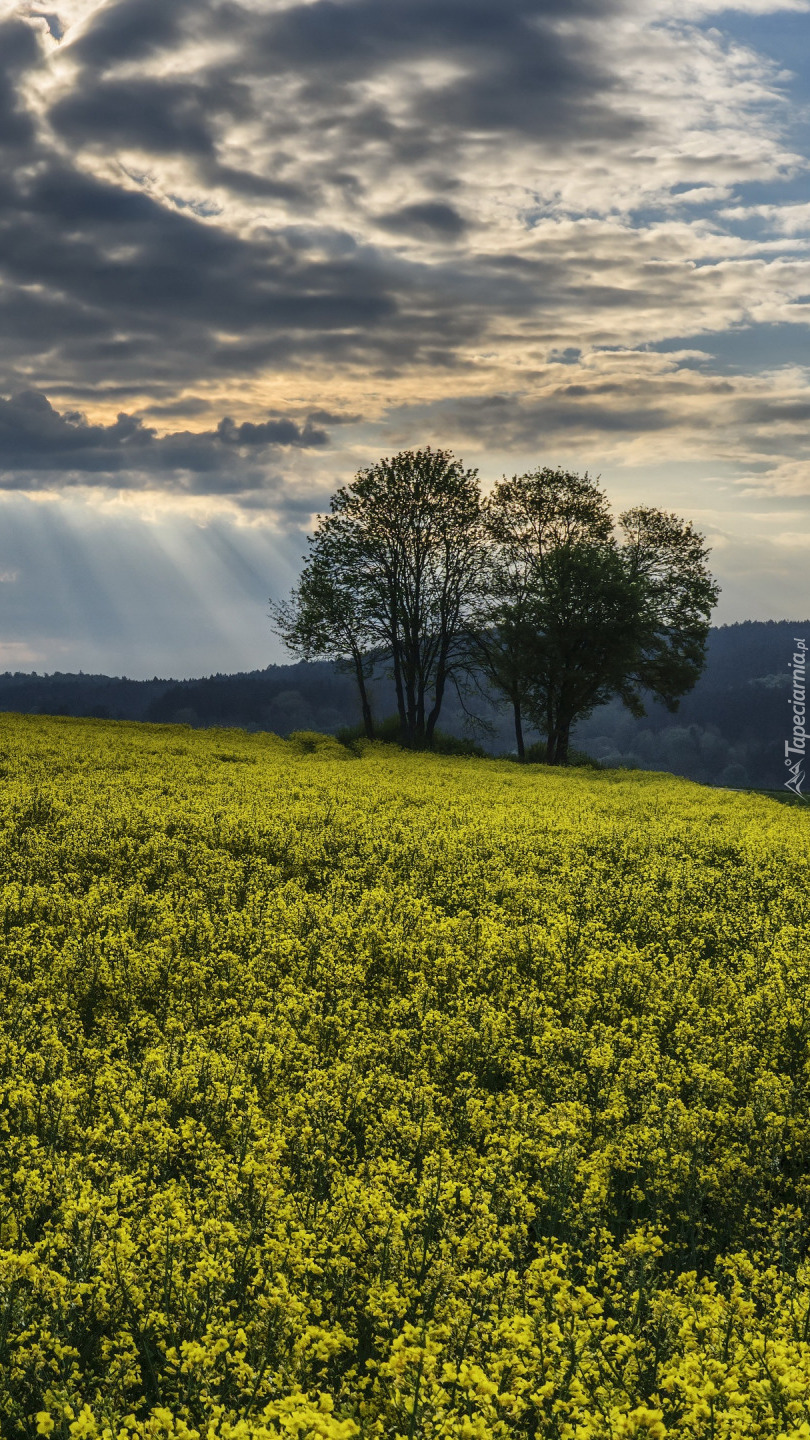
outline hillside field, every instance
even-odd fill
[[[803,810],[647,772],[566,772],[360,746],[356,754],[325,738],[6,715],[0,718],[2,901],[0,967],[0,1436],[124,1440],[278,1440],[453,1440],[810,1437],[810,816]]]

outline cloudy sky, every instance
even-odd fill
[[[545,463],[599,473],[617,508],[643,500],[688,515],[709,536],[723,592],[717,619],[806,617],[810,514],[810,20],[808,0],[490,0],[65,0],[44,6],[0,0],[0,668],[187,675],[256,667],[284,657],[266,620],[267,598],[293,583],[310,518],[360,465],[403,446],[446,444],[479,469],[484,482]]]

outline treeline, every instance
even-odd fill
[[[170,679],[135,680],[98,674],[59,672],[41,675],[35,672],[6,672],[0,675],[0,710],[26,714],[40,714],[110,719],[151,720],[151,706],[178,683]]]
[[[646,716],[636,720],[616,699],[598,708],[572,731],[572,745],[603,763],[669,771],[704,783],[778,788],[783,784],[783,749],[790,711],[788,670],[794,636],[807,635],[810,621],[747,622],[710,629],[705,670],[675,715],[651,701]],[[101,675],[0,673],[0,710],[211,726],[231,726],[286,735],[295,730],[316,730],[328,733],[358,730],[362,721],[353,677],[331,662],[272,665],[260,671],[179,681],[160,679],[137,681]],[[442,714],[442,729],[456,739],[476,744],[491,754],[508,754],[516,749],[510,716],[490,698],[480,694],[474,709],[465,709],[451,692]],[[395,713],[394,683],[381,676],[370,685],[375,716],[388,717]],[[528,730],[527,746],[539,738]]]
[[[525,726],[542,734],[547,764],[567,764],[572,728],[613,697],[638,718],[652,698],[672,712],[703,671],[710,616],[719,592],[707,568],[708,549],[690,523],[651,506],[637,506],[614,519],[605,495],[593,478],[546,467],[500,482],[483,498],[476,473],[446,450],[402,451],[365,469],[332,497],[329,515],[319,516],[299,582],[288,601],[272,603],[273,625],[291,652],[304,659],[327,658],[347,666],[355,677],[365,733],[370,739],[377,733],[369,684],[382,673],[393,681],[400,743],[415,748],[431,748],[449,694],[474,705],[476,694],[497,697],[512,710],[517,758],[525,759]]]

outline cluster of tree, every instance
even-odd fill
[[[572,726],[615,695],[637,717],[650,696],[672,711],[702,672],[711,611],[719,592],[707,568],[708,550],[691,524],[653,507],[635,507],[614,520],[606,497],[595,479],[548,467],[501,482],[483,499],[476,474],[446,450],[405,451],[359,472],[353,483],[336,491],[328,515],[319,516],[299,582],[288,601],[272,602],[271,621],[289,649],[304,659],[328,659],[352,667],[367,736],[375,735],[369,683],[382,666],[393,681],[402,742],[413,747],[430,747],[448,690],[494,692],[512,707],[517,755],[525,757],[524,725],[544,734],[547,763],[566,764]]]

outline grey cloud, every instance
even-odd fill
[[[20,74],[32,67],[39,57],[39,49],[35,32],[22,22],[12,20],[0,25],[0,147],[16,147],[31,144],[34,134],[34,128],[31,120],[19,98],[17,84]]]
[[[317,0],[310,4],[294,4],[266,18],[256,31],[264,40],[263,60],[277,70],[295,66],[307,73],[324,69],[354,79],[382,67],[424,57],[459,56],[476,61],[480,78],[481,59],[492,64],[492,74],[503,70],[505,57],[511,70],[535,61],[537,80],[551,72],[551,59],[564,61],[558,87],[564,88],[576,72],[578,90],[583,84],[583,74],[593,66],[594,57],[588,54],[578,66],[570,57],[585,48],[582,35],[563,38],[553,25],[562,18],[569,22],[618,12],[622,7],[609,1],[598,5],[594,0],[503,0],[496,6],[489,0],[400,0],[381,6],[374,0]]]
[[[115,0],[100,8],[67,49],[80,69],[75,84],[50,110],[49,123],[73,149],[112,154],[118,149],[180,159],[203,187],[285,206],[290,218],[324,209],[336,189],[376,215],[379,231],[419,240],[454,242],[465,236],[466,219],[445,197],[469,134],[505,136],[511,132],[558,147],[582,136],[603,139],[628,132],[615,83],[585,32],[569,22],[618,12],[618,0],[392,0],[317,0],[265,14],[230,2]],[[294,243],[292,236],[256,236],[251,246],[229,235],[232,251],[228,276],[210,253],[213,244],[172,224],[172,217],[155,206],[150,239],[126,265],[88,254],[71,286],[71,261],[83,261],[74,239],[57,253],[80,330],[94,315],[82,307],[85,272],[99,276],[98,301],[125,321],[115,331],[142,330],[104,352],[103,340],[72,353],[80,365],[137,368],[154,349],[153,300],[174,312],[174,345],[162,346],[163,365],[190,363],[193,373],[294,362],[318,350],[323,356],[364,354],[371,363],[409,363],[461,341],[465,316],[449,316],[437,290],[418,301],[427,335],[417,348],[398,319],[417,300],[419,278],[392,274],[385,258],[365,252],[348,257],[343,271],[293,274],[278,249]],[[422,60],[447,62],[451,79],[426,89],[415,76],[391,91],[392,100],[369,99],[362,83],[383,81],[391,67]],[[372,197],[380,167],[409,176],[422,169],[425,198],[381,214]],[[206,41],[209,58],[190,73],[168,65],[160,76],[133,73],[133,63],[172,51],[192,38]],[[62,210],[54,216],[46,184],[40,184],[40,204],[24,227],[22,249],[42,269],[41,225],[74,232]],[[264,136],[252,164],[236,163],[221,141],[233,122],[247,123]],[[86,190],[73,201],[98,228],[104,203]],[[245,334],[245,348],[218,347],[210,335],[218,327]],[[140,328],[126,323],[129,296],[139,309]],[[195,320],[177,331],[179,310]],[[138,222],[119,213],[118,230]],[[16,333],[33,333],[26,315]],[[282,86],[277,97],[267,79]]]
[[[77,172],[53,160],[7,184],[6,205],[0,204],[0,315],[6,359],[47,353],[51,377],[72,378],[78,371],[97,380],[138,375],[147,383],[159,383],[170,374],[188,376],[254,366],[309,350],[332,333],[347,352],[360,342],[373,348],[375,330],[395,320],[398,304],[391,278],[373,258],[352,253],[317,259],[280,233],[262,235],[251,243],[187,214],[171,211],[150,197]],[[220,339],[218,332],[240,335],[236,344]]]
[[[639,354],[630,370],[611,381],[588,376],[580,383],[544,388],[539,394],[507,393],[450,398],[432,403],[391,408],[386,421],[387,435],[398,443],[414,432],[430,438],[464,436],[465,442],[485,451],[504,452],[546,451],[549,445],[568,444],[574,439],[589,449],[603,437],[606,442],[669,433],[677,455],[679,432],[693,451],[695,440],[716,456],[736,457],[746,453],[746,474],[761,468],[767,475],[783,459],[807,460],[808,452],[807,422],[810,417],[810,402],[798,395],[783,396],[775,384],[763,395],[761,380],[741,378],[735,385],[719,375],[699,375],[692,371],[642,370],[643,357]],[[791,483],[792,493],[799,493],[795,476]]]
[[[330,131],[343,134],[343,153],[352,155],[352,143],[380,147],[392,168],[428,167],[436,162],[452,170],[470,136],[512,143],[516,137],[562,149],[579,138],[616,139],[645,127],[623,110],[620,78],[610,73],[581,22],[599,14],[603,20],[620,7],[613,5],[539,3],[535,0],[508,0],[496,6],[489,0],[403,0],[382,6],[374,0],[350,0],[341,4],[318,0],[314,4],[293,6],[268,19],[250,51],[270,69],[300,74],[304,104],[329,115]],[[359,101],[361,82],[422,61],[448,63],[448,78],[442,83],[421,84],[413,77],[404,93],[394,86],[397,103],[388,109]]]
[[[212,80],[204,74],[196,80],[173,77],[127,77],[100,78],[94,84],[78,87],[51,108],[48,120],[69,143],[108,153],[112,147],[143,150],[155,156],[177,155],[194,162],[204,183],[247,196],[278,198],[305,210],[310,203],[304,186],[219,162],[213,120],[239,121],[251,116],[251,96],[236,78]]]
[[[200,16],[200,7],[196,0],[173,0],[169,5],[163,0],[117,0],[117,3],[101,6],[83,28],[78,39],[69,46],[71,56],[80,61],[104,69],[118,62],[130,62],[147,57],[178,42],[187,31],[187,22]]]
[[[377,217],[377,224],[390,231],[429,239],[452,240],[460,238],[467,228],[465,221],[456,209],[447,203],[435,201],[425,201],[411,204],[388,214]]]
[[[313,447],[327,445],[329,438],[326,432],[307,422],[303,428],[288,418],[271,419],[262,423],[246,422],[236,425],[231,417],[223,417],[217,428],[217,435],[223,444],[252,447],[273,444]]]
[[[242,451],[261,452],[291,447],[306,449],[326,446],[329,434],[308,420],[303,424],[282,415],[263,422],[237,424],[226,416],[212,432],[175,431],[161,436],[138,416],[121,412],[111,425],[89,424],[80,411],[57,411],[42,392],[28,390],[0,401],[0,486],[7,489],[26,489],[65,484],[110,484],[138,488],[157,481],[162,488],[192,492],[232,494],[264,488],[268,477],[266,463],[244,458]]]
[[[19,179],[13,204],[0,219],[0,266],[7,282],[0,292],[0,314],[7,365],[5,384],[10,385],[15,353],[26,359],[26,370],[39,353],[45,358],[44,385],[72,383],[77,374],[99,384],[141,381],[145,388],[217,374],[248,373],[268,364],[292,365],[316,355],[337,361],[342,357],[392,368],[408,363],[453,362],[455,348],[477,336],[495,304],[520,313],[536,303],[527,277],[460,272],[393,260],[332,231],[264,230],[249,241],[188,214],[169,210],[148,197],[53,163]]]
[[[131,78],[99,81],[91,91],[78,89],[53,107],[49,119],[62,135],[73,142],[90,143],[107,149],[111,146],[139,147],[156,154],[177,152],[193,156],[213,156],[213,139],[206,111],[206,91],[200,86],[175,79]]]
[[[213,409],[211,402],[201,397],[187,396],[163,403],[153,403],[149,405],[146,414],[171,417],[176,416],[196,415],[208,413]]]
[[[803,401],[799,400],[783,401],[775,400],[757,402],[740,408],[739,418],[742,423],[750,425],[806,424],[810,418],[810,400]]]
[[[288,202],[294,209],[307,210],[311,205],[311,200],[304,186],[288,182],[250,171],[214,162],[203,166],[203,172],[208,182],[213,185],[221,185],[240,196],[259,198],[272,198]]]
[[[585,387],[566,387],[534,399],[511,395],[487,395],[443,401],[427,407],[415,407],[390,415],[390,428],[398,434],[414,426],[431,435],[463,434],[474,445],[499,451],[523,451],[547,444],[550,440],[578,436],[591,438],[594,434],[626,436],[659,432],[679,425],[681,421],[677,408],[660,402],[660,398],[635,395],[632,386],[596,386],[591,391]],[[597,397],[606,390],[618,392],[610,404],[601,404]]]
[[[308,423],[333,426],[359,423],[363,417],[354,413],[339,413],[319,409],[311,412],[308,418]]]

